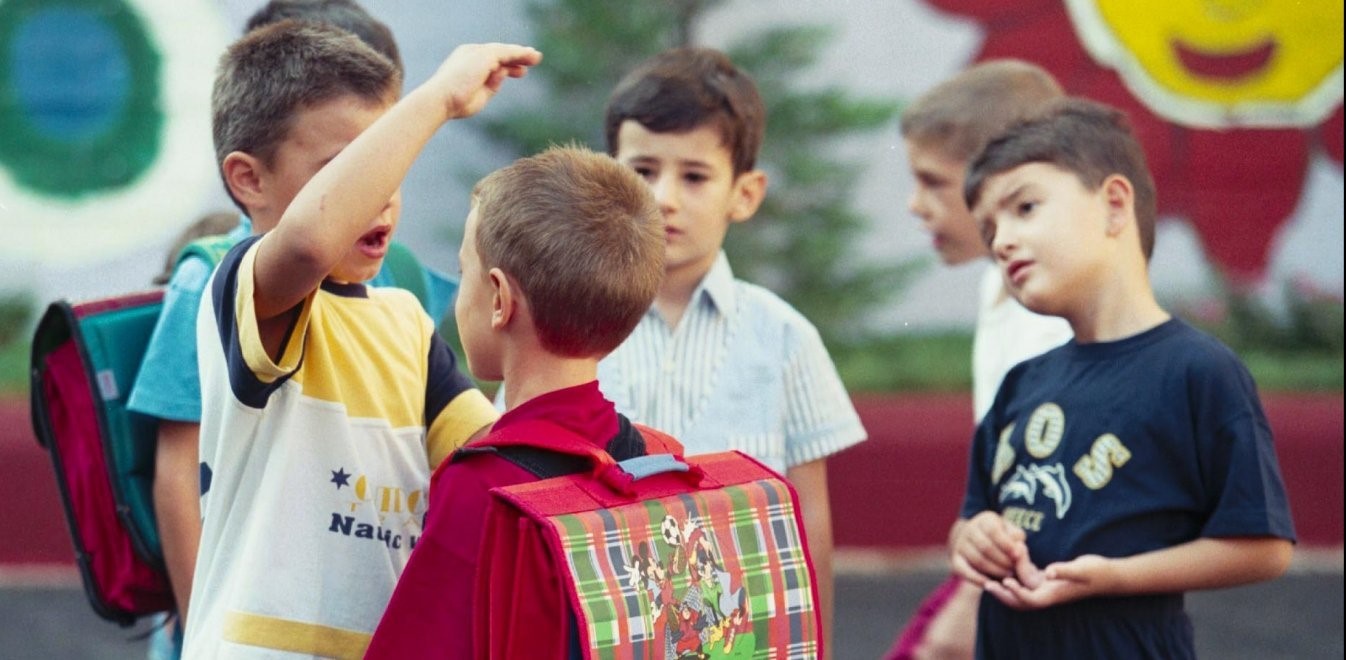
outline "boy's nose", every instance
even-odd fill
[[[390,210],[395,212],[399,210],[401,205],[401,191],[399,187],[389,199],[384,208],[385,213]]]
[[[912,192],[908,198],[907,203],[908,210],[914,215],[923,221],[926,219],[927,215],[923,197],[921,190],[918,188]]]
[[[993,257],[998,261],[1005,261],[1011,258],[1015,247],[1015,243],[1011,232],[1002,227],[997,227],[991,241],[990,247]]]
[[[652,184],[652,191],[656,201],[663,212],[668,213],[677,209],[677,189],[675,177],[669,176],[659,176]]]

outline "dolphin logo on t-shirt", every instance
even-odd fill
[[[1008,500],[1017,499],[1033,505],[1039,494],[1055,503],[1055,512],[1058,519],[1062,519],[1072,503],[1071,491],[1064,468],[1060,463],[1050,466],[1044,466],[1035,464],[1026,466],[1022,465],[1016,466],[1015,472],[1000,488],[999,501],[1003,503]]]

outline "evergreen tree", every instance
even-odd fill
[[[825,27],[793,26],[766,29],[725,50],[757,83],[767,106],[768,124],[759,166],[768,172],[770,182],[765,202],[753,220],[730,230],[725,245],[736,275],[771,288],[812,320],[833,351],[869,338],[862,324],[868,311],[891,302],[913,270],[912,264],[880,265],[858,261],[855,244],[867,228],[867,219],[850,207],[859,168],[828,156],[828,146],[839,138],[890,129],[898,104],[884,99],[859,99],[836,86],[812,90],[798,90],[797,74],[813,65],[832,35]],[[546,88],[545,112],[534,109],[515,111],[500,119],[478,123],[491,139],[521,155],[535,153],[550,145],[574,141],[602,150],[602,108],[619,78],[643,60],[667,48],[693,44],[696,19],[725,0],[673,0],[661,2],[615,2],[611,0],[530,0],[524,9],[533,26],[533,41],[546,56],[545,65],[532,72]]]

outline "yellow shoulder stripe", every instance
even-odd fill
[[[463,445],[478,431],[491,425],[499,418],[499,414],[489,400],[477,389],[473,388],[462,392],[451,401],[430,424],[426,438],[427,453],[431,472],[452,452]]]
[[[359,660],[364,654],[373,635],[351,630],[241,612],[227,612],[223,627],[223,638],[230,642],[271,649],[324,657]]]

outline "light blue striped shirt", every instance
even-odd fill
[[[820,459],[865,440],[865,431],[814,325],[781,299],[762,287],[734,279],[726,257],[722,252],[694,294],[677,327],[672,329],[655,309],[649,310],[627,340],[599,364],[599,387],[621,412],[633,420],[667,432],[683,443],[688,454],[740,449],[783,474],[790,467]]]

